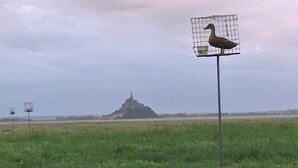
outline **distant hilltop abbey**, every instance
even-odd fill
[[[146,106],[143,105],[145,104],[140,103],[136,100],[133,97],[132,93],[131,91],[130,97],[124,102],[119,110],[117,110],[111,114],[107,115],[105,115],[101,118],[106,119],[138,119],[155,118],[159,118],[159,117],[150,107]]]

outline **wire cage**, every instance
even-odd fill
[[[220,56],[240,54],[240,42],[238,30],[238,22],[237,24],[238,19],[237,15],[233,14],[234,15],[212,15],[214,16],[203,17],[191,18],[192,29],[193,39],[193,48],[195,53],[197,57],[201,57]],[[204,29],[207,25],[212,23],[213,25],[214,23],[216,36],[225,38],[239,44],[235,47],[231,49],[226,49],[223,51],[225,52],[220,54],[221,50],[220,48],[216,48],[210,45],[208,41],[209,39],[210,34],[210,30],[204,30]]]
[[[33,112],[33,103],[31,102],[25,102],[24,105],[24,112]]]
[[[11,114],[11,115],[15,114],[15,108],[11,107],[10,109],[9,107],[9,114]]]

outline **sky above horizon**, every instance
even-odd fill
[[[8,107],[15,107],[17,115],[26,115],[23,111],[23,102],[28,101],[34,102],[35,110],[34,115],[69,115],[108,114],[118,109],[132,91],[136,99],[149,106],[157,113],[202,113],[217,112],[216,67],[216,58],[196,58],[192,49],[192,39],[190,17],[196,17],[223,14],[237,14],[239,19],[239,25],[241,48],[241,55],[226,57],[221,59],[222,106],[223,112],[243,112],[282,109],[293,109],[298,108],[298,4],[298,0],[246,0],[242,1],[230,0],[211,0],[207,1],[193,0],[184,1],[172,0],[50,0],[0,0],[0,66],[1,84],[0,118],[8,116]]]

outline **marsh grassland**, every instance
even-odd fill
[[[23,167],[44,168],[42,167],[57,168],[141,168],[207,168],[218,167],[217,136],[217,121],[161,121],[139,122],[119,122],[97,123],[55,124],[33,124],[33,135],[29,138],[27,125],[16,125],[15,135],[11,136],[10,125],[4,125],[0,126],[0,167],[6,168]],[[228,120],[224,121],[224,168],[298,168],[298,118],[292,119],[269,119],[247,120]]]

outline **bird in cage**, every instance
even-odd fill
[[[210,23],[211,24],[207,24],[209,25],[203,29],[205,30],[210,29],[211,31],[211,35],[210,33],[209,39],[208,41],[210,45],[214,47],[219,48],[221,49],[220,54],[221,55],[225,54],[224,53],[224,50],[227,49],[231,49],[237,46],[240,43],[236,43],[227,39],[223,37],[220,37],[216,36],[215,32],[215,28],[214,24]]]

